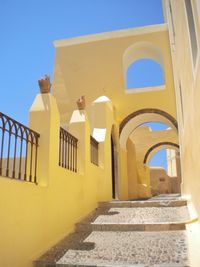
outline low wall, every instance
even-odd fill
[[[107,201],[112,199],[111,184],[111,169],[110,148],[110,133],[108,132],[103,145],[104,165],[100,167],[93,165],[90,161],[90,146],[84,146],[89,144],[90,136],[90,130],[85,111],[80,115],[85,118],[82,122],[78,121],[71,122],[71,129],[75,128],[79,129],[79,135],[83,135],[84,139],[79,138],[78,148],[78,152],[81,156],[80,160],[84,161],[77,173],[72,172],[58,165],[59,153],[59,137],[60,119],[55,100],[50,94],[37,96],[30,111],[30,127],[34,130],[40,133],[38,156],[38,184],[31,183],[3,177],[0,177],[0,212],[1,216],[0,227],[0,266],[5,267],[31,267],[33,261],[58,241],[73,230],[76,223],[90,212],[97,207],[99,201]],[[112,123],[110,120],[105,123]]]

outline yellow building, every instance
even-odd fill
[[[98,202],[111,200],[113,198],[125,200],[151,197],[153,192],[161,193],[180,192],[190,200],[200,215],[200,184],[199,180],[200,134],[200,104],[200,64],[199,60],[200,26],[200,2],[196,0],[163,0],[163,7],[165,18],[164,24],[98,34],[70,39],[55,41],[56,56],[52,86],[52,94],[49,93],[48,80],[40,82],[40,87],[47,91],[37,95],[30,110],[30,130],[0,113],[0,142],[5,145],[1,146],[0,177],[0,209],[1,213],[0,230],[0,267],[32,267],[32,261],[68,233],[73,231],[75,224],[97,207]],[[127,72],[130,65],[142,58],[152,59],[162,67],[165,84],[159,86],[131,89],[127,89]],[[151,157],[162,148],[168,148],[168,174],[159,169],[151,169],[148,164]],[[139,127],[148,122],[161,122],[168,126],[167,130],[154,132],[147,127]],[[83,97],[78,108],[76,102],[81,96],[85,96],[86,106]],[[174,160],[173,148],[181,158]],[[154,172],[155,181],[151,177],[151,172]],[[166,183],[161,185],[164,176]],[[178,172],[174,174],[175,164]],[[12,257],[8,256],[12,251]]]

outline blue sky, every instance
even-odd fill
[[[142,59],[137,60],[130,65],[127,71],[126,82],[127,89],[145,88],[146,87],[161,86],[165,84],[164,72],[160,64],[154,61],[154,60],[144,58]]]
[[[59,39],[63,39],[82,35],[142,26],[163,23],[162,5],[160,0],[47,0],[0,0],[0,81],[0,111],[25,124],[28,124],[28,111],[38,91],[38,87],[37,80],[46,73],[52,76],[53,70],[55,50],[53,46],[53,41]]]
[[[153,167],[153,166],[156,167],[163,167],[166,171],[167,169],[167,160],[166,162],[167,157],[166,153],[166,149],[163,149],[159,151],[155,154],[154,154],[150,160],[149,165]]]
[[[160,166],[166,169],[167,171],[167,163],[166,159],[167,159],[166,149],[162,149],[153,155],[153,156],[150,160],[149,165],[152,166],[156,166],[156,167]],[[170,127],[169,126],[165,124],[157,122],[149,122],[142,125],[143,126],[147,126],[151,127],[152,131],[160,131],[165,130]]]
[[[0,0],[0,30],[1,34],[0,47],[0,91],[1,95],[0,102],[0,111],[26,124],[28,121],[28,111],[34,98],[38,91],[37,79],[47,73],[52,76],[55,50],[52,43],[54,40],[101,32],[161,23],[163,22],[162,7],[161,0],[47,0]]]
[[[149,122],[144,124],[141,126],[146,126],[150,127],[152,131],[160,131],[165,130],[171,126],[169,126],[163,123],[155,122]]]

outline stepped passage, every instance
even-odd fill
[[[84,220],[77,224],[75,233],[69,235],[37,260],[35,262],[35,267],[54,266],[72,266],[90,266],[108,267],[112,266],[123,267],[129,267],[133,266],[144,267],[179,267],[184,267],[189,266],[187,243],[187,235],[185,229],[185,223],[190,221],[186,200],[176,198],[160,198],[145,201],[114,201],[100,204],[99,208],[92,213]]]

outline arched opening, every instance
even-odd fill
[[[161,48],[154,44],[150,42],[137,42],[130,46],[126,49],[123,55],[123,69],[125,89],[130,91],[130,89],[135,89],[133,92],[136,92],[136,88],[143,88],[143,90],[155,90],[162,89],[165,82],[165,74],[163,54]]]
[[[160,64],[153,60],[148,58],[143,58],[135,61],[130,65],[129,66],[126,75],[126,89],[133,89],[151,87],[163,86],[165,83],[164,73],[162,68]]]
[[[167,148],[174,149],[179,152],[179,145],[176,143],[171,142],[167,141],[163,141],[165,142],[160,142],[153,145],[148,149],[144,157],[144,159],[143,163],[145,164],[149,164],[149,160],[151,159],[152,155],[153,155],[160,150],[165,148],[165,149]]]
[[[160,144],[159,146],[155,146],[155,148],[151,153],[147,162],[148,167],[149,165],[150,171],[150,179],[151,193],[153,196],[163,194],[180,194],[181,192],[181,177],[179,151],[178,145],[173,144],[175,145],[175,146],[163,144],[163,145]]]

